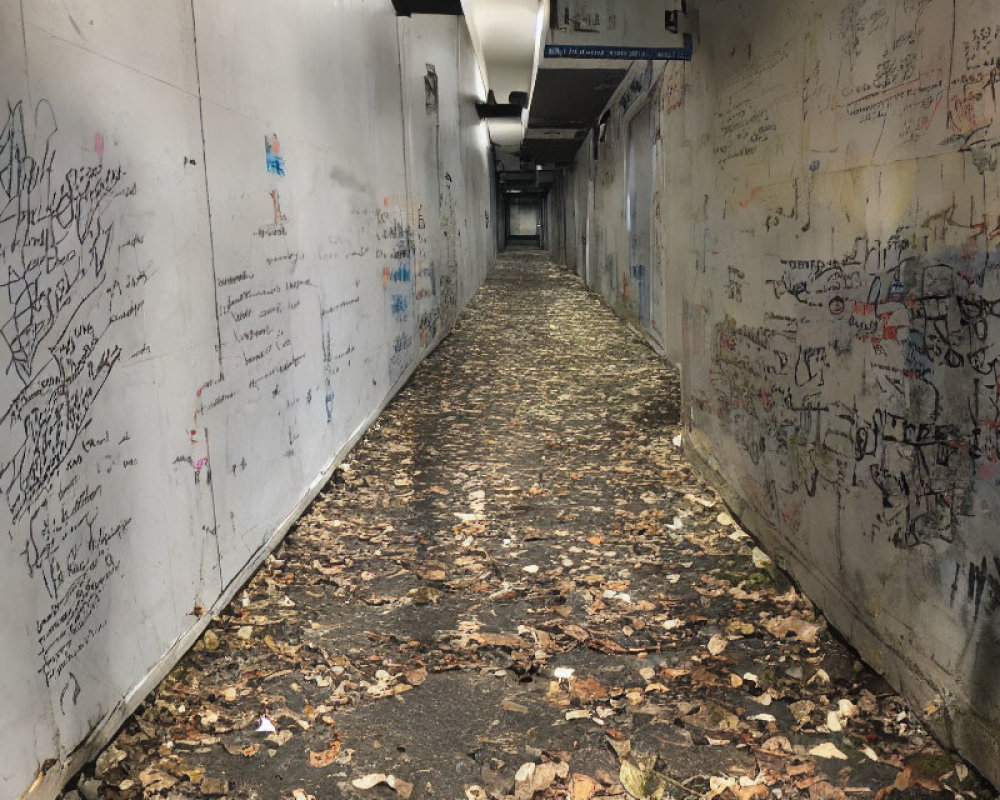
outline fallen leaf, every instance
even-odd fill
[[[444,581],[447,577],[446,570],[436,568],[434,569],[429,569],[416,572],[421,579],[432,581]]]
[[[809,755],[815,756],[821,758],[847,760],[848,756],[841,751],[831,742],[826,742],[812,748],[808,751]]]
[[[229,790],[229,781],[225,779],[206,777],[201,781],[200,788],[201,793],[206,796],[221,796],[227,794]]]
[[[790,704],[789,709],[799,724],[808,721],[812,713],[816,709],[816,704],[809,700],[800,700]]]
[[[650,765],[634,762],[628,759],[623,759],[620,764],[619,779],[628,794],[637,800],[665,800],[668,796],[666,784]]]
[[[291,729],[284,729],[279,732],[277,732],[266,737],[266,741],[267,741],[281,747],[294,737]]]
[[[736,634],[746,636],[752,635],[756,629],[751,623],[740,620],[734,620],[727,625],[727,631],[732,634]]]
[[[570,690],[571,694],[579,699],[583,702],[590,702],[596,700],[605,700],[610,696],[607,688],[592,678],[586,678],[574,682]]]
[[[398,778],[393,775],[389,775],[385,782],[404,800],[408,800],[412,794],[414,788],[414,784]]]
[[[793,617],[784,617],[769,620],[765,623],[765,627],[775,638],[784,639],[790,632],[798,640],[808,644],[815,643],[821,626],[816,623]]]
[[[420,667],[418,668],[409,670],[404,673],[404,677],[407,683],[414,687],[422,685],[426,681],[428,674],[428,670],[424,667]]]
[[[737,800],[761,800],[769,796],[770,792],[766,786],[762,784],[750,784],[752,785],[735,787],[731,790],[735,793]]]
[[[360,778],[355,779],[351,781],[353,787],[363,790],[367,790],[386,782],[388,776],[381,773],[371,773]]]
[[[842,789],[833,785],[826,781],[817,781],[809,786],[808,790],[811,800],[846,800],[846,794]]]
[[[709,779],[710,790],[706,793],[702,795],[702,800],[709,800],[722,794],[728,790],[734,790],[737,785],[737,781],[732,777],[712,776]]]
[[[341,743],[335,740],[327,750],[316,752],[310,750],[310,766],[320,768],[328,767],[335,762],[339,756],[341,748]]]
[[[150,794],[169,789],[178,783],[178,778],[168,774],[159,769],[154,766],[150,766],[143,770],[139,775],[139,780],[145,790]],[[192,782],[199,782],[193,777],[191,777]],[[204,779],[199,778],[203,783]]]
[[[102,752],[95,762],[95,776],[99,778],[103,777],[127,757],[126,753],[112,744]]]
[[[729,643],[726,637],[719,634],[715,634],[711,638],[708,644],[708,651],[713,655],[719,655],[726,649]]]
[[[569,782],[569,796],[570,800],[591,800],[601,787],[599,783],[591,777],[581,773],[573,773]]]

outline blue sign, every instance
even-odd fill
[[[693,54],[693,40],[690,34],[684,34],[684,47],[641,47],[586,45],[563,45],[549,44],[545,46],[544,53],[545,57],[550,58],[600,59],[615,60],[675,60],[690,61]]]

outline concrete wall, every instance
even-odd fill
[[[153,4],[114,0],[41,1],[0,5],[0,255],[6,291],[0,301],[5,376],[0,385],[0,514],[3,518],[0,696],[4,697],[0,797],[53,797],[65,776],[98,747],[181,654],[278,540],[344,452],[450,325],[483,278],[495,252],[486,132],[472,105],[484,95],[464,23],[455,17],[396,21],[390,1],[348,0],[335,4],[166,0]],[[441,157],[426,157],[433,141]]]
[[[1000,781],[1000,616],[1000,542],[995,523],[1000,505],[998,357],[1000,353],[1000,115],[994,90],[1000,77],[1000,29],[993,0],[812,0],[791,4],[774,0],[689,1],[696,36],[693,62],[635,66],[610,105],[611,119],[597,162],[582,148],[574,177],[579,205],[584,171],[594,176],[596,191],[587,272],[591,285],[656,339],[655,319],[644,320],[637,307],[624,206],[629,129],[637,104],[650,104],[655,119],[654,248],[660,263],[663,346],[682,365],[688,450],[710,470],[749,528],[766,541],[863,656],[910,696],[942,738],[955,744],[994,781]]]

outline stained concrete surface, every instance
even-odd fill
[[[571,275],[538,252],[507,254],[443,345],[428,358],[254,579],[74,785],[83,797],[390,798],[721,797],[726,800],[954,795],[993,797],[989,787],[959,760],[940,751],[905,704],[845,647],[812,606],[754,544],[686,461],[677,442],[679,410],[678,376]]]

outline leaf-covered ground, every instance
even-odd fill
[[[565,271],[536,253],[505,256],[449,338],[422,366],[252,581],[65,795],[68,800],[225,797],[246,799],[437,798],[441,800],[641,798],[749,800],[994,796],[973,771],[935,745],[906,704],[829,630],[822,616],[753,543],[689,466],[678,443],[678,376]]]

